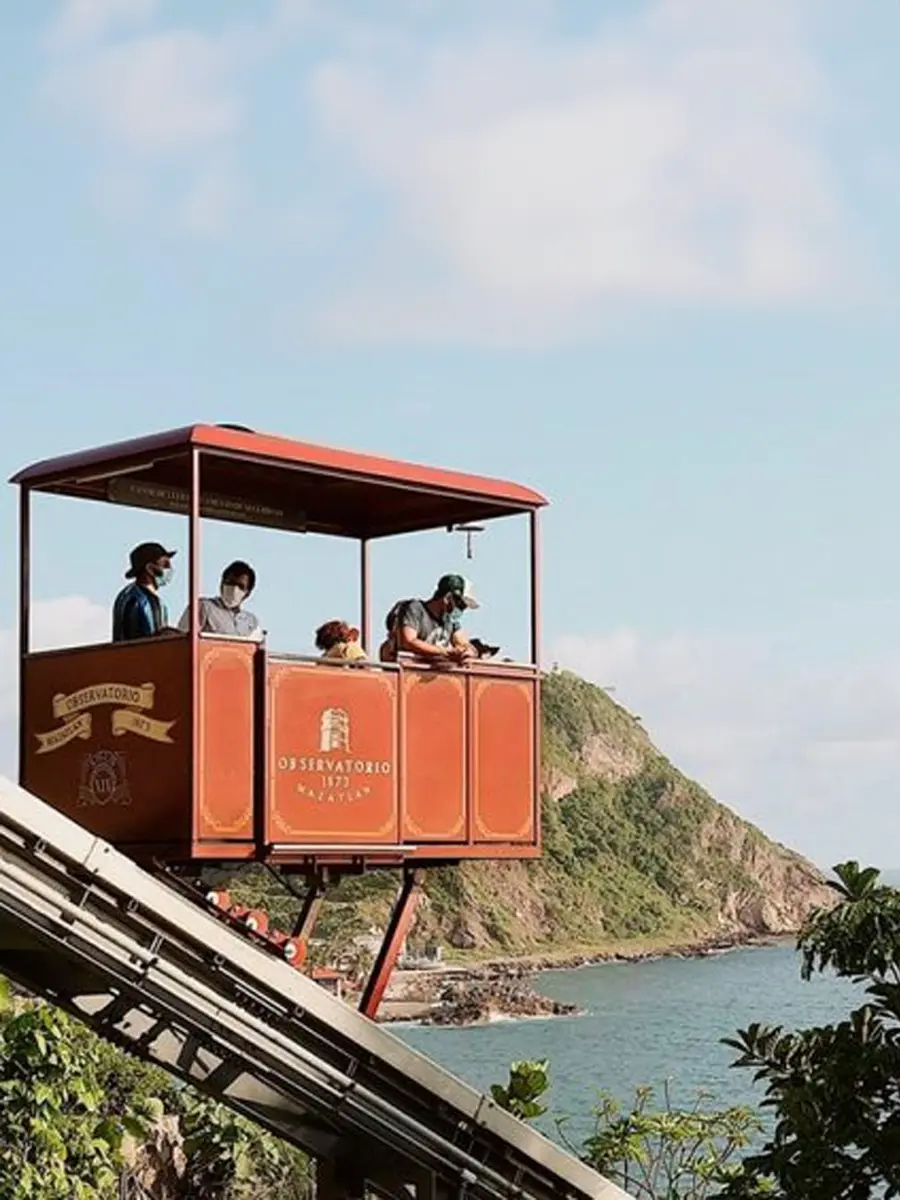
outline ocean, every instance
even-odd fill
[[[536,986],[551,997],[575,1003],[587,1013],[580,1017],[500,1022],[473,1028],[393,1026],[395,1033],[480,1090],[506,1080],[512,1060],[549,1058],[552,1086],[548,1102],[552,1112],[539,1123],[553,1137],[556,1117],[568,1115],[567,1137],[581,1138],[588,1130],[590,1107],[599,1088],[627,1102],[640,1084],[660,1087],[668,1079],[674,1101],[689,1105],[700,1089],[714,1097],[704,1107],[756,1102],[762,1090],[752,1082],[752,1072],[731,1068],[733,1053],[719,1041],[753,1022],[797,1028],[841,1019],[860,1000],[861,992],[854,985],[829,975],[801,981],[799,956],[790,944],[737,950],[707,959],[664,959],[638,964],[605,964],[572,971],[550,971],[537,977]]]

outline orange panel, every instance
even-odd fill
[[[116,844],[143,842],[168,843],[190,839],[191,801],[191,726],[190,645],[188,639],[165,639],[89,647],[31,655],[24,661],[26,738],[22,775],[23,786],[96,834]]]
[[[397,676],[377,669],[347,669],[323,663],[271,663],[269,667],[269,774],[265,840],[271,844],[397,844],[398,834],[396,706]]]
[[[254,766],[254,665],[257,646],[246,642],[201,640],[199,648],[199,686],[200,708],[198,752],[199,762],[199,809],[197,817],[197,838],[248,840],[253,838]]]
[[[532,679],[507,676],[491,678],[474,677],[471,682],[472,787],[474,838],[476,842],[529,842],[535,838],[534,717],[534,683]]]
[[[411,842],[435,841],[444,842],[464,841],[466,836],[466,744],[465,675],[429,670],[405,669],[403,673],[403,838]]]

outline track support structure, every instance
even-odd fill
[[[405,870],[401,890],[391,915],[385,935],[360,1000],[359,1011],[371,1019],[375,1019],[388,983],[399,956],[400,950],[412,924],[421,897],[425,873],[421,867]]]
[[[189,881],[155,877],[27,791],[0,779],[0,972],[71,1013],[113,1043],[161,1067],[321,1161],[335,1163],[337,1179],[322,1167],[320,1200],[361,1200],[402,1200],[627,1200],[624,1193],[538,1133],[324,990],[287,960],[274,957],[272,936],[259,911],[224,910]],[[410,924],[419,877],[406,877],[370,992],[373,1000]]]
[[[312,936],[323,903],[325,899],[329,878],[327,868],[319,869],[309,881],[309,886],[302,903],[300,911],[294,925],[291,936],[307,944]]]
[[[319,1160],[316,1165],[316,1200],[435,1200],[439,1200],[436,1176],[432,1171],[405,1161],[399,1156],[388,1152],[377,1159],[338,1155],[335,1160]],[[448,1195],[444,1190],[441,1200]]]

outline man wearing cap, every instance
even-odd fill
[[[144,543],[135,547],[130,553],[130,567],[125,577],[131,581],[116,597],[113,609],[113,642],[152,637],[168,629],[168,615],[166,607],[159,594],[159,589],[168,584],[172,576],[171,560],[177,552],[166,549],[161,543]]]
[[[461,626],[462,611],[479,607],[468,580],[461,575],[447,574],[439,580],[433,596],[427,601],[416,599],[401,601],[394,605],[386,618],[387,638],[380,650],[381,661],[395,661],[399,652],[408,653],[423,659],[460,662],[475,655]]]

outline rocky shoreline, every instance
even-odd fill
[[[784,940],[778,937],[738,934],[651,950],[625,949],[495,960],[479,964],[447,965],[428,969],[396,971],[378,1020],[387,1023],[399,1021],[434,1026],[473,1026],[499,1021],[584,1015],[581,1009],[543,996],[532,984],[536,976],[548,970],[568,970],[607,963],[641,963],[667,958],[704,958],[717,956],[737,949],[772,945]]]
[[[466,1026],[491,1023],[500,1020],[518,1020],[532,1018],[582,1015],[583,1011],[576,1006],[553,1000],[536,991],[526,979],[507,976],[484,980],[462,980],[451,982],[440,991],[436,1002],[419,1023],[426,1025]]]
[[[774,945],[791,939],[791,935],[764,935],[743,932],[651,949],[628,949],[587,951],[581,953],[541,955],[518,958],[492,960],[482,966],[460,967],[474,978],[480,978],[483,972],[490,974],[498,970],[512,974],[529,975],[550,970],[569,970],[607,963],[640,963],[672,958],[702,958],[713,957],[739,949]]]

